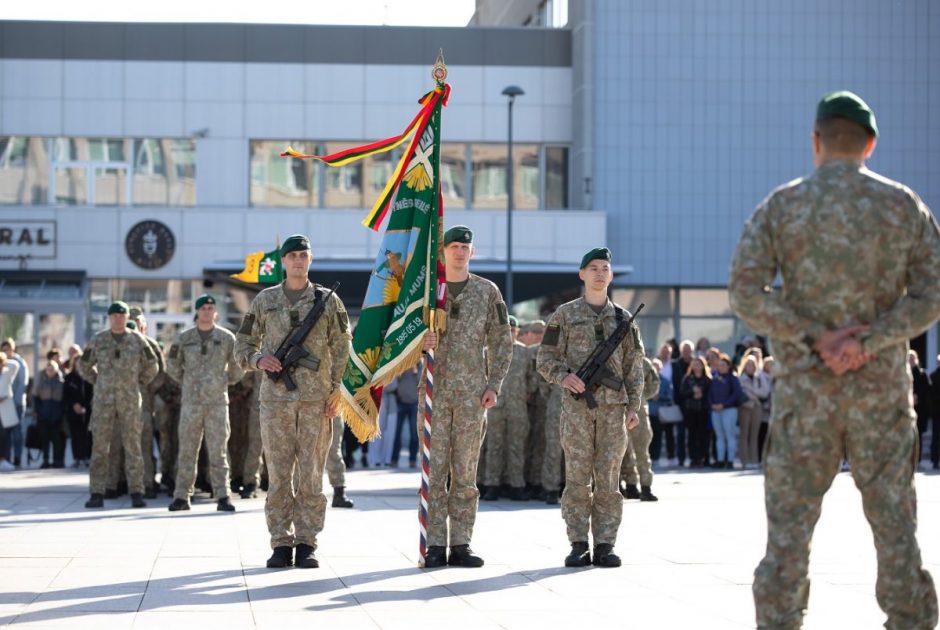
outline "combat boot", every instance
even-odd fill
[[[534,500],[538,501],[545,500],[546,493],[541,485],[532,485],[528,493],[530,500]]]
[[[515,501],[528,501],[529,497],[524,488],[520,487],[510,487],[509,492],[509,496],[510,500]]]
[[[167,490],[167,495],[172,497],[174,493],[175,489],[175,481],[172,479],[168,479],[162,483]]]
[[[146,507],[146,503],[144,500],[142,493],[133,493],[130,495],[131,499],[131,503],[133,508],[141,508]]]
[[[146,499],[157,499],[157,493],[156,489],[152,486],[148,486],[145,490],[144,497]]]
[[[497,501],[499,498],[499,492],[498,487],[494,486],[484,486],[484,491],[481,500],[488,501]]]
[[[186,499],[179,498],[175,498],[168,507],[168,510],[172,512],[177,511],[187,511],[191,509],[190,502]]]
[[[426,551],[424,568],[435,568],[444,566],[447,564],[446,551],[446,547],[442,546],[429,546]]]
[[[217,502],[217,511],[232,512],[236,510],[235,506],[232,504],[228,496],[220,498]]]
[[[482,567],[484,564],[484,560],[473,552],[468,545],[456,545],[451,547],[447,563],[450,566],[474,568]]]
[[[104,496],[100,493],[92,493],[89,500],[85,504],[85,508],[91,509],[96,508],[104,508]]]
[[[594,546],[593,565],[598,567],[611,568],[620,567],[622,563],[620,557],[613,553],[613,545],[608,543],[602,543]]]
[[[574,568],[579,567],[585,567],[591,565],[591,556],[588,542],[584,541],[571,542],[571,551],[565,559],[565,566]]]
[[[336,486],[334,490],[331,506],[335,508],[353,508],[355,503],[346,496],[344,486]]]
[[[299,568],[319,568],[319,563],[314,554],[315,548],[312,546],[305,544],[298,544],[295,551],[295,565]]]
[[[641,499],[641,494],[637,488],[636,484],[625,484],[621,490],[622,496],[626,499]]]
[[[107,488],[103,496],[104,499],[108,499],[110,500],[118,498],[120,495],[117,489],[113,489]]]
[[[116,491],[118,496],[123,496],[128,493],[128,485],[126,480],[118,482]]]
[[[560,493],[556,490],[552,490],[545,493],[545,503],[551,505],[557,505],[559,502]]]
[[[641,492],[639,496],[639,500],[646,502],[651,502],[659,501],[657,497],[651,493],[651,489],[650,486],[641,486]]]
[[[271,557],[267,560],[266,565],[269,568],[285,568],[293,565],[293,549],[288,546],[279,546],[274,549]]]
[[[257,497],[256,488],[254,483],[250,483],[243,486],[239,496],[243,499],[249,499]]]

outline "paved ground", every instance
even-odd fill
[[[330,509],[320,544],[318,570],[267,570],[263,564],[269,553],[261,500],[235,500],[239,512],[224,515],[203,495],[189,513],[169,514],[165,497],[143,510],[131,510],[127,499],[106,502],[105,511],[85,511],[87,474],[70,471],[22,471],[0,475],[0,624],[29,627],[160,628],[409,628],[566,628],[589,627],[730,629],[752,627],[751,574],[765,542],[761,476],[755,472],[663,472],[655,481],[660,503],[627,502],[618,550],[626,562],[622,569],[563,569],[562,561],[568,550],[558,507],[503,501],[482,506],[472,547],[487,560],[484,569],[417,570],[416,472],[376,469],[351,471],[348,481],[355,510]],[[874,601],[875,560],[871,536],[862,516],[859,495],[847,474],[840,474],[828,497],[816,535],[812,565],[813,588],[806,628],[879,628],[885,619]],[[920,538],[929,568],[940,577],[940,475],[918,473]]]

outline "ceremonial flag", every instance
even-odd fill
[[[233,274],[229,277],[248,283],[259,284],[277,284],[283,280],[283,271],[279,249],[269,252],[258,251],[248,254],[245,259],[245,269],[237,274]]]

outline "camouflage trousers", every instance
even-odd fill
[[[92,413],[91,428],[93,443],[89,472],[91,493],[104,494],[108,481],[111,459],[120,455],[112,452],[112,445],[117,435],[125,452],[124,467],[130,492],[143,494],[144,490],[143,464],[141,454],[141,441],[142,423],[139,399],[133,402],[121,401],[115,404],[95,401]]]
[[[263,453],[261,432],[260,415],[256,398],[248,402],[253,406],[249,411],[247,426],[247,438],[242,469],[243,484],[253,484],[257,488],[260,483]]]
[[[525,487],[524,471],[526,442],[528,437],[528,422],[527,409],[524,401],[507,401],[503,407],[488,409],[486,416],[485,463],[484,486],[499,486],[505,477],[511,487],[520,488]]]
[[[563,451],[561,441],[561,420],[562,406],[561,397],[564,395],[560,387],[553,387],[549,399],[545,416],[541,478],[541,484],[546,491],[557,491],[561,488],[562,474],[562,459]]]
[[[265,515],[272,548],[304,544],[317,547],[317,536],[324,526],[327,501],[322,491],[324,467],[332,437],[332,419],[325,415],[325,401],[261,401],[260,406],[260,418],[261,434],[269,482],[265,505]]]
[[[159,448],[161,483],[165,484],[171,479],[175,484],[176,471],[176,463],[178,455],[178,435],[179,407],[165,402],[162,398],[156,397],[154,404],[154,428],[159,436]]]
[[[143,480],[145,489],[154,484],[156,464],[153,453],[154,420],[153,416],[152,399],[149,400],[145,393],[142,397],[141,414],[141,434],[140,447],[143,469]],[[112,434],[111,454],[109,463],[107,488],[116,489],[121,479],[125,461],[125,456],[120,433]]]
[[[934,629],[938,620],[937,596],[930,574],[924,569],[916,536],[916,499],[913,481],[917,435],[914,417],[906,410],[878,408],[863,403],[882,394],[850,399],[834,390],[826,392],[817,384],[785,397],[782,386],[775,390],[774,414],[765,459],[765,501],[768,525],[767,553],[755,571],[753,588],[758,628],[800,628],[809,595],[808,563],[812,533],[820,514],[823,497],[840,468],[843,452],[847,453],[853,479],[861,493],[864,512],[872,530],[878,561],[876,599],[887,617],[886,629]]]
[[[619,474],[626,446],[625,407],[621,404],[611,405],[601,404],[594,410],[588,409],[584,401],[576,401],[565,394],[562,398],[562,444],[566,460],[566,484],[561,500],[561,512],[567,526],[567,534],[570,542],[589,541],[588,534],[592,532],[594,545],[605,543],[615,544],[622,517],[623,499],[619,491]]]
[[[440,394],[438,389],[435,393],[431,434],[427,542],[429,546],[461,545],[470,543],[478,507],[479,493],[476,483],[478,462],[486,424],[486,413],[475,396],[453,400]],[[424,387],[419,389],[419,406],[417,419],[418,435],[424,435]]]
[[[229,469],[227,453],[227,447],[230,431],[227,405],[217,404],[215,405],[185,405],[182,410],[179,426],[179,451],[174,498],[189,500],[193,493],[200,447],[205,439],[209,464],[209,476],[213,490],[213,495],[216,500],[229,496]]]
[[[229,414],[230,433],[227,444],[227,452],[229,461],[230,475],[233,480],[239,480],[245,483],[245,458],[247,446],[249,428],[247,414],[247,409],[242,408],[236,411],[230,403]]]
[[[533,486],[542,485],[543,462],[545,447],[545,433],[546,401],[537,395],[536,403],[528,405],[529,421],[529,431],[526,445],[524,473],[526,483]]]
[[[645,404],[641,409],[639,415],[639,425],[632,430],[628,432],[628,442],[621,468],[621,478],[626,484],[631,485],[652,486],[653,476],[649,447],[652,439],[652,430]]]
[[[336,417],[332,419],[332,437],[326,462],[326,469],[330,485],[334,488],[346,486],[346,467],[342,455],[342,439],[344,431],[344,424],[342,418]]]

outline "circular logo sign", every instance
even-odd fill
[[[131,228],[127,235],[125,243],[127,255],[134,264],[143,269],[158,269],[167,264],[172,258],[175,251],[175,238],[169,227],[159,221],[147,220],[138,223]]]

